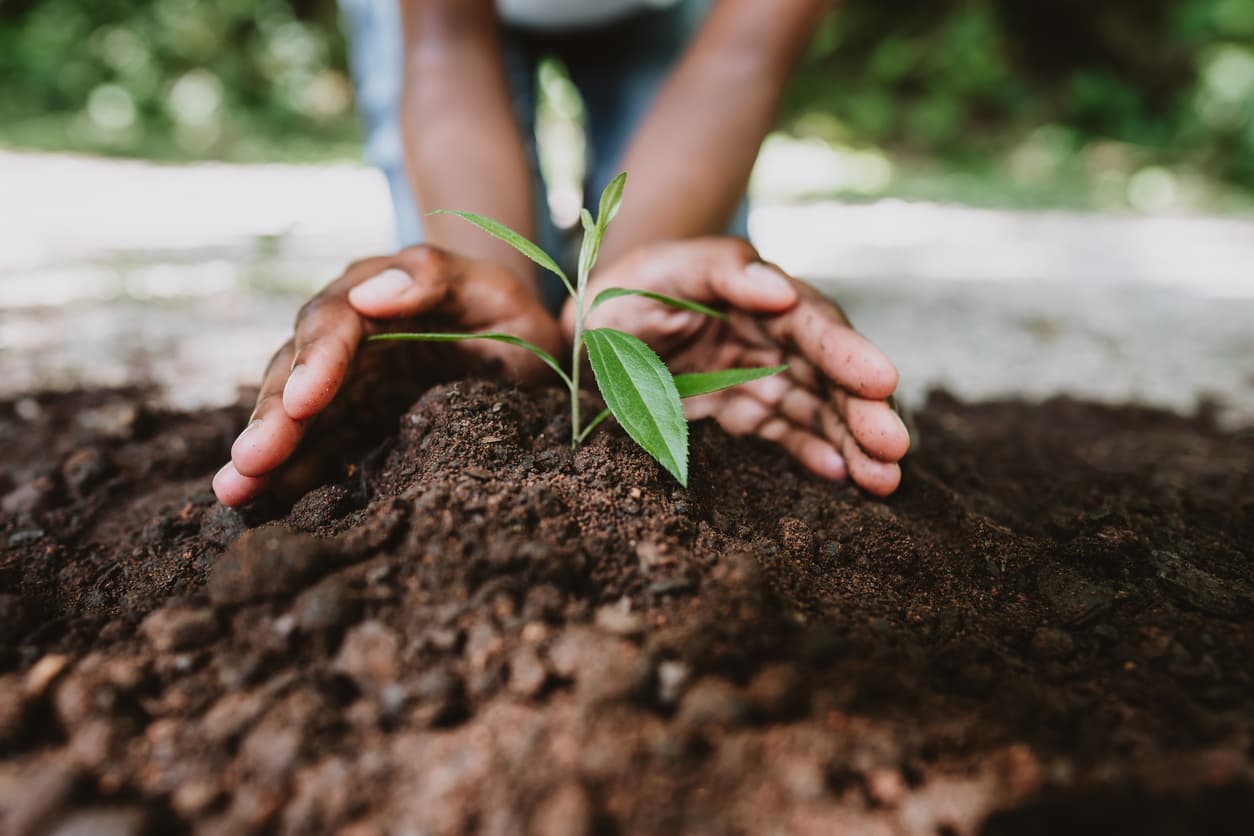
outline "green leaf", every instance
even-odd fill
[[[624,171],[611,180],[602,193],[599,204],[597,223],[603,232],[610,222],[618,212],[620,208],[627,175]]]
[[[563,282],[573,296],[574,290],[569,279],[558,265],[543,249],[512,229],[490,218],[473,213],[454,210],[434,210],[430,215],[445,214],[457,216],[473,224],[494,237],[506,243],[541,267],[557,275]]]
[[[581,292],[586,286],[589,277],[598,257],[603,234],[603,228],[595,225],[590,229],[585,230],[581,245],[578,266],[577,286]]]
[[[787,369],[787,364],[768,367],[730,369],[706,373],[692,373],[675,375],[674,380],[681,399],[712,393],[779,373]]]
[[[612,299],[627,296],[641,296],[677,308],[697,312],[718,319],[727,319],[726,315],[722,312],[702,304],[688,300],[684,300],[650,291],[617,287],[612,287],[601,291],[593,301],[589,309],[589,314],[603,303]]]
[[[631,438],[651,455],[686,488],[688,475],[688,428],[673,378],[657,354],[638,338],[618,330],[601,328],[588,330],[583,337],[598,387],[609,409]]]
[[[528,350],[557,373],[568,387],[573,387],[571,380],[553,355],[533,343],[513,335],[497,332],[459,333],[433,332],[414,333],[410,332],[376,334],[369,337],[368,341],[383,341],[387,340],[398,341],[455,342],[478,339],[487,339],[514,345]]]
[[[589,211],[585,208],[580,208],[580,218],[582,226],[585,232],[590,232],[594,229],[596,225]]]

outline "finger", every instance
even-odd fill
[[[698,286],[691,288],[694,297],[725,302],[734,307],[752,313],[780,313],[798,304],[798,294],[791,279],[776,266],[759,260],[753,248],[739,239],[713,239],[703,242],[689,250],[692,258],[702,260],[704,264],[691,266],[684,274]]]
[[[282,393],[282,405],[293,420],[305,420],[322,411],[333,399],[343,381],[364,333],[363,320],[342,295],[319,295],[303,308],[296,322],[294,341],[294,359]]]
[[[884,400],[869,400],[837,392],[834,396],[837,410],[859,446],[872,457],[883,462],[897,462],[905,456],[910,446],[909,432],[898,413]]]
[[[870,457],[858,445],[851,434],[847,434],[840,448],[847,465],[850,478],[860,487],[873,495],[884,497],[895,491],[901,480],[901,469],[898,464],[880,461]]]
[[[867,452],[834,407],[807,390],[797,387],[793,387],[782,396],[771,402],[759,402],[761,406],[760,414],[774,412],[798,429],[808,428],[810,434],[822,440],[838,453],[851,479],[862,488],[876,495],[885,496],[895,490],[900,480],[900,468],[891,460],[883,460]],[[820,466],[816,466],[808,461],[802,462],[814,472],[824,475]],[[888,409],[883,402],[863,402],[870,406],[880,405]],[[746,394],[757,396],[757,392],[750,391]],[[766,435],[766,431],[760,429],[759,434]]]
[[[711,276],[712,289],[718,297],[744,311],[758,313],[776,313],[784,311],[795,305],[798,299],[797,292],[788,278],[778,267],[759,261],[754,261],[741,266],[715,271]]]
[[[847,324],[839,309],[815,293],[811,298],[806,298],[795,308],[767,324],[768,331],[772,331],[778,339],[792,344],[832,382],[858,396],[867,399],[883,399],[891,395],[898,382],[897,370],[887,356]]]
[[[820,437],[814,432],[783,417],[774,405],[765,403],[749,393],[734,391],[710,396],[710,402],[696,407],[704,413],[713,415],[728,433],[735,435],[756,435],[781,445],[808,470],[826,479],[837,480],[845,478],[847,472],[845,462],[831,442]],[[699,402],[705,398],[691,399]]]
[[[457,258],[433,247],[417,246],[402,251],[386,263],[386,269],[378,270],[352,285],[347,292],[348,303],[360,314],[371,318],[386,319],[413,316],[429,311],[447,297],[453,274],[460,267]]]
[[[867,454],[858,444],[853,435],[838,417],[833,417],[832,411],[824,409],[823,414],[823,436],[832,442],[840,452],[846,463],[850,478],[861,488],[877,496],[888,496],[898,487],[901,477],[900,467],[897,463],[880,461]]]
[[[269,472],[291,455],[304,432],[301,423],[291,418],[283,407],[281,398],[293,352],[290,341],[273,358],[265,376],[250,423],[232,445],[231,461],[239,474],[248,477],[259,477]]]
[[[252,500],[264,490],[269,481],[267,477],[247,477],[240,474],[235,468],[234,463],[229,462],[216,473],[212,483],[214,492],[220,502],[228,507],[236,507],[241,506]]]
[[[765,423],[759,430],[759,435],[782,446],[801,464],[816,475],[829,480],[836,481],[844,480],[848,474],[846,463],[831,443],[808,430],[778,415]]]

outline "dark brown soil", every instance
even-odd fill
[[[965,405],[937,395],[917,417],[921,443],[908,461],[903,489],[886,503],[808,478],[767,444],[728,438],[710,422],[693,426],[692,490],[682,490],[615,428],[571,454],[559,395],[467,381],[434,388],[402,419],[400,435],[351,466],[345,481],[311,491],[285,516],[261,507],[244,515],[216,506],[207,484],[246,415],[241,408],[181,415],[146,407],[144,391],[83,392],[0,403],[0,751],[0,830],[14,834],[282,834],[1047,833],[1249,833],[1254,816],[1254,437],[1221,433],[1210,419],[1065,401]]]

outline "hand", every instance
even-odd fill
[[[729,237],[646,245],[595,273],[589,284],[587,300],[606,287],[644,289],[725,309],[728,319],[718,320],[639,297],[622,297],[599,308],[588,320],[588,327],[614,327],[634,334],[652,346],[675,373],[789,363],[787,372],[727,390],[684,401],[688,418],[712,416],[731,434],[754,434],[778,443],[814,474],[835,480],[847,477],[872,494],[885,496],[896,490],[901,478],[899,463],[910,444],[908,431],[888,401],[897,384],[897,371],[887,357],[852,328],[841,310],[812,287],[763,262],[746,242]],[[575,320],[572,302],[563,311],[563,324],[569,333]]]
[[[454,345],[389,341],[360,348],[364,337],[386,331],[413,330],[467,331],[500,330],[526,339],[555,354],[563,344],[558,325],[525,282],[510,270],[488,262],[474,261],[427,246],[417,246],[390,257],[371,258],[356,263],[300,309],[293,337],[277,352],[266,370],[250,423],[233,445],[230,460],[216,475],[212,484],[220,502],[235,507],[251,500],[276,481],[290,489],[304,488],[332,455],[342,458],[348,441],[377,441],[392,431],[395,420],[422,390],[434,383],[472,371],[500,370],[515,379],[532,383],[553,373],[528,351],[494,341],[471,341]],[[293,456],[317,415],[320,432],[326,424],[358,430],[358,439],[337,438],[334,443],[304,445],[312,455]],[[336,412],[347,412],[351,420],[335,422]]]

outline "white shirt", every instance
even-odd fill
[[[639,11],[667,7],[675,4],[679,0],[497,0],[498,13],[503,21],[520,27],[555,31],[590,27],[609,23]]]

